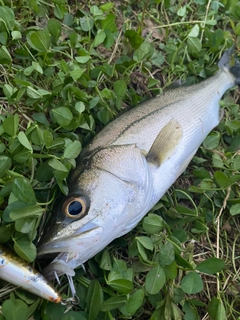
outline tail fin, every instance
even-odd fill
[[[230,71],[234,76],[236,80],[235,81],[237,85],[240,85],[240,64],[230,67]]]
[[[234,57],[234,46],[232,46],[232,47],[225,51],[218,64],[219,68],[223,69],[227,68],[230,72],[235,78],[236,79],[235,81],[237,85],[240,85],[240,64],[238,60]]]

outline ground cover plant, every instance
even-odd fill
[[[67,180],[68,172],[75,166],[75,160],[84,145],[112,119],[121,111],[177,85],[196,83],[212,75],[217,69],[217,62],[225,49],[234,44],[237,56],[239,50],[240,22],[240,2],[233,0],[212,1],[208,0],[177,1],[173,0],[107,1],[36,0],[24,1],[2,0],[0,4],[0,178],[0,242],[41,271],[42,261],[36,261],[36,243],[51,212],[54,201],[59,193],[68,194]],[[77,305],[69,306],[58,305],[45,301],[1,281],[0,297],[1,301],[0,319],[89,320],[99,319],[206,320],[240,319],[239,255],[240,251],[239,229],[240,199],[239,179],[240,175],[240,132],[239,89],[235,88],[226,94],[221,102],[224,112],[221,123],[205,140],[185,172],[160,201],[133,231],[112,243],[104,250],[85,264],[85,271],[81,268],[77,269],[74,281],[80,301]],[[62,276],[61,285],[55,284],[65,298],[70,294],[67,278]]]

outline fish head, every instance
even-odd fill
[[[132,229],[146,212],[149,206],[149,202],[151,197],[151,184],[146,159],[142,152],[134,145],[127,145],[125,146],[114,146],[102,149],[83,159],[81,164],[74,170],[69,180],[69,195],[65,197],[57,205],[51,221],[41,241],[38,255],[46,255],[54,253],[62,253],[62,257],[66,260],[72,261],[73,268],[83,263],[101,250],[114,239],[128,232]],[[65,254],[69,255],[67,260]],[[77,257],[75,262],[73,262],[75,257]]]

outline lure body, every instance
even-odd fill
[[[57,291],[54,289],[42,275],[28,265],[27,263],[8,252],[0,245],[0,278],[19,287],[21,287],[28,291],[33,293],[47,300],[57,303],[61,302],[61,298]]]

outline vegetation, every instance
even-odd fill
[[[205,79],[216,71],[218,61],[224,50],[234,44],[237,54],[240,40],[240,2],[236,0],[202,0],[182,1],[170,0],[108,1],[38,0],[20,1],[2,0],[0,4],[0,81],[1,85],[0,128],[0,241],[29,263],[34,263],[36,256],[36,243],[59,191],[67,195],[67,177],[82,147],[104,126],[122,110],[158,94],[167,87],[181,83],[191,84]],[[0,293],[2,306],[0,320],[24,319],[65,320],[123,319],[180,320],[211,319],[215,320],[240,319],[239,268],[240,241],[239,237],[240,191],[240,129],[239,92],[236,88],[226,94],[221,102],[224,112],[221,124],[208,136],[185,172],[161,200],[132,232],[110,244],[107,248],[85,264],[86,273],[82,268],[77,269],[74,281],[80,303],[69,308],[48,302],[5,284]],[[67,280],[64,275],[58,288],[64,297],[70,296],[70,291]],[[35,262],[37,269],[41,270],[41,264]]]

